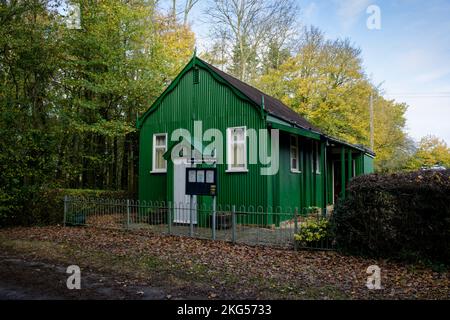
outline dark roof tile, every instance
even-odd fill
[[[262,96],[264,96],[264,107],[267,112],[272,115],[288,122],[302,128],[320,133],[322,132],[310,123],[303,117],[277,99],[268,95],[257,89],[226,73],[201,59],[197,58],[233,86],[245,95],[256,104],[261,107],[262,103]]]

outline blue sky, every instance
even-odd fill
[[[363,0],[298,0],[301,10],[299,21],[304,25],[313,25],[318,27],[330,38],[350,38],[355,45],[361,48],[367,74],[377,86],[381,82],[386,97],[409,104],[407,115],[407,131],[416,141],[426,134],[433,134],[443,138],[450,146],[450,0],[381,0],[377,1]],[[207,25],[199,20],[207,0],[200,0],[200,4],[195,9],[190,18],[191,25],[197,36],[197,46],[201,49],[209,41]],[[381,30],[369,30],[365,24],[369,16],[365,11],[369,5],[377,5],[381,11]]]

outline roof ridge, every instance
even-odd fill
[[[206,64],[210,67],[228,75],[228,76],[241,83],[251,88],[256,90],[263,95],[267,97],[269,97],[278,101],[287,107],[292,110],[292,109],[285,105],[281,100],[266,93],[254,86],[246,82],[245,82],[230,74],[225,72],[226,71],[221,70],[215,66],[198,57],[196,57],[197,59]]]
[[[265,93],[259,89],[229,74],[200,58],[194,57],[218,74],[237,89],[243,93],[255,103],[260,106],[262,105],[261,96],[264,96],[264,100],[265,110],[270,114],[297,126],[301,127],[301,128],[321,133],[321,130],[314,126],[309,121],[294,110],[285,104],[279,99]],[[254,96],[258,94],[258,97]]]

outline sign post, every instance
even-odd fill
[[[193,214],[194,206],[193,202],[194,196],[192,195],[190,195],[190,204],[189,208],[190,220],[190,236],[193,237],[194,233],[194,226],[193,222],[194,212]]]
[[[217,169],[214,163],[214,167],[210,168],[186,168],[186,194],[190,196],[190,235],[193,236],[193,195],[203,195],[212,196],[212,239],[216,239],[216,206],[217,184]]]

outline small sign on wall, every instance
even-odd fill
[[[186,184],[186,195],[204,195],[217,196],[217,168],[186,168],[186,177],[187,175]]]

